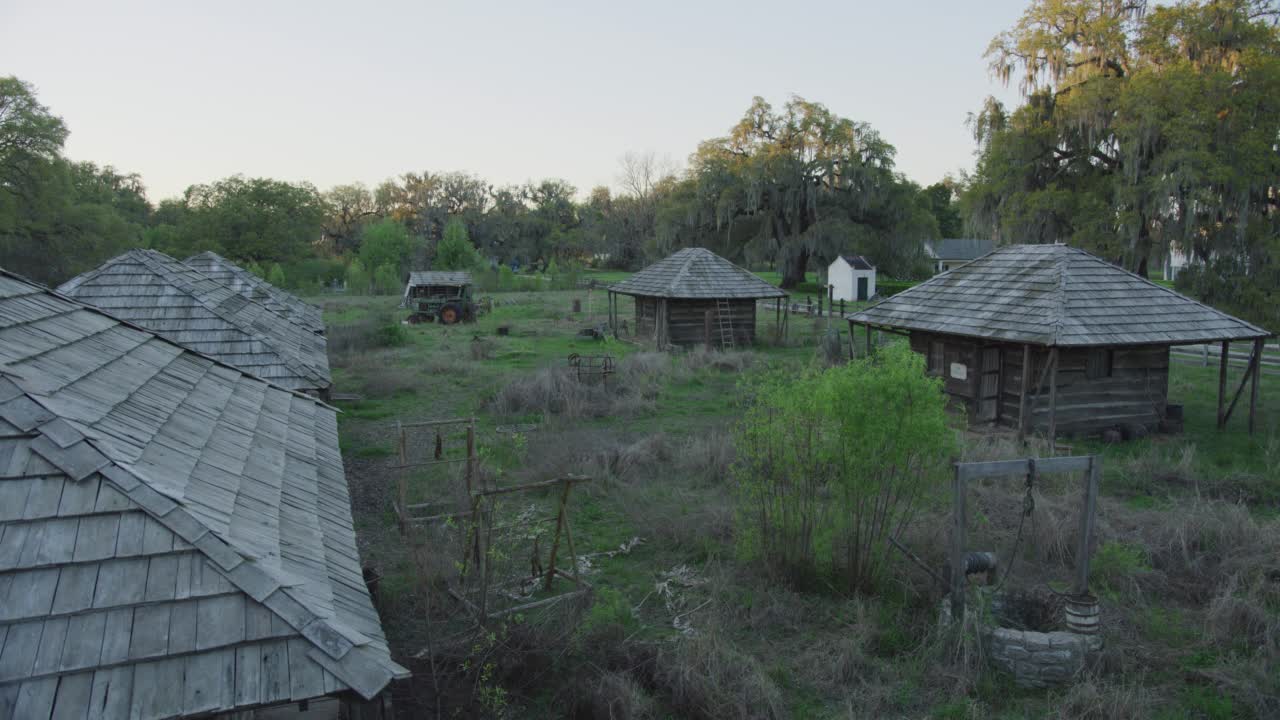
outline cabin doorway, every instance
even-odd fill
[[[999,419],[1002,371],[1002,355],[1001,348],[997,346],[989,346],[981,349],[978,395],[978,420],[982,422],[993,422]]]
[[[857,280],[856,301],[866,301],[868,298],[868,278],[864,276],[865,277],[858,277]]]

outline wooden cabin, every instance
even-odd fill
[[[1093,435],[1109,429],[1154,431],[1167,416],[1170,346],[1220,342],[1225,352],[1232,342],[1249,342],[1254,356],[1236,393],[1237,399],[1251,380],[1250,428],[1253,424],[1260,353],[1269,332],[1133,274],[1089,253],[1062,245],[1019,245],[1003,247],[848,317],[851,326],[906,335],[913,350],[925,356],[927,371],[943,379],[945,391],[975,424],[996,424],[1017,427],[1021,433]],[[1236,403],[1226,408],[1226,363],[1222,364],[1218,421],[1224,425]]]
[[[618,328],[617,295],[625,295],[633,297],[635,310],[634,328],[637,337],[652,339],[658,347],[708,345],[719,348],[730,348],[753,344],[756,334],[757,304],[760,299],[777,299],[778,308],[787,294],[748,271],[703,248],[685,248],[646,268],[624,281],[609,287],[610,302],[609,307],[611,328]]]

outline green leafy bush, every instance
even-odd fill
[[[754,400],[737,429],[738,539],[743,555],[761,561],[775,576],[801,586],[823,578],[837,579],[853,590],[871,590],[881,580],[890,557],[886,536],[898,534],[910,521],[926,495],[942,485],[949,462],[957,450],[956,433],[949,425],[939,379],[926,376],[922,358],[902,345],[888,346],[870,358],[825,370],[810,370],[798,377],[778,372],[745,389]]]
[[[373,281],[374,293],[381,295],[392,295],[399,294],[402,289],[400,278],[395,266],[388,263],[377,268],[374,274]]]
[[[362,262],[358,258],[352,260],[346,271],[346,280],[348,293],[353,294],[367,294],[371,288],[372,278]]]
[[[433,268],[439,270],[472,270],[480,267],[482,263],[478,252],[470,239],[465,225],[460,219],[454,218],[449,221],[445,228],[443,236],[437,245]]]

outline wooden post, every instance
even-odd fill
[[[870,324],[863,326],[865,327],[866,349],[866,355],[869,357],[874,354],[874,350],[872,342],[872,330]]]
[[[1250,396],[1250,402],[1248,426],[1248,431],[1250,435],[1254,434],[1256,425],[1256,416],[1258,403],[1260,378],[1263,354],[1265,350],[1265,338],[1259,338],[1255,340],[1254,353],[1256,359],[1253,368]]]
[[[465,468],[465,481],[468,494],[473,490],[475,450],[475,418],[471,417],[467,426],[466,447],[467,456]]]
[[[401,531],[403,532],[408,522],[407,489],[407,470],[401,468],[398,472],[397,481],[399,506],[396,511],[399,516]],[[399,457],[400,465],[407,465],[407,443],[406,432],[401,422],[397,420],[397,429],[399,448]]]
[[[782,334],[782,298],[775,298],[775,342],[781,342]]]
[[[953,479],[953,516],[952,539],[950,554],[950,593],[952,618],[957,621],[963,621],[965,603],[964,594],[965,575],[963,565],[963,558],[965,538],[965,482],[960,466],[957,462]]]
[[[707,309],[704,313],[704,332],[705,350],[709,353],[712,349],[712,311]]]
[[[550,591],[555,573],[557,553],[561,535],[564,526],[567,498],[571,484],[570,480],[562,479],[563,488],[560,500],[556,523],[556,527],[548,563],[546,570],[547,574],[545,585],[545,589]]]
[[[1077,552],[1077,573],[1074,591],[1076,595],[1085,595],[1088,591],[1091,547],[1095,523],[1096,507],[1101,471],[1101,465],[1098,455],[1090,456],[1089,467],[1085,474],[1084,487],[1084,502],[1081,509],[1080,531]]]
[[[840,300],[840,315],[842,318],[845,314],[845,301],[842,297]]]
[[[1031,348],[1029,344],[1024,344],[1023,349],[1021,386],[1019,400],[1019,414],[1018,437],[1019,441],[1025,440],[1030,426],[1030,409],[1027,402],[1030,382],[1031,382]]]
[[[1050,456],[1056,454],[1056,434],[1057,430],[1056,417],[1056,403],[1058,372],[1059,349],[1056,346],[1051,349],[1051,358],[1052,368],[1050,378],[1050,391],[1049,400],[1050,404],[1049,413],[1049,418],[1048,437],[1050,445]]]
[[[1218,400],[1217,427],[1220,431],[1225,425],[1225,399],[1229,353],[1229,341],[1223,340],[1221,345]]]

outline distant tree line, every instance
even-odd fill
[[[681,170],[647,152],[623,156],[615,189],[600,186],[583,193],[560,178],[497,186],[464,172],[409,172],[371,188],[356,182],[321,191],[309,184],[235,176],[196,186],[153,206],[138,175],[66,159],[61,152],[68,128],[17,77],[0,78],[0,266],[55,284],[133,246],[153,247],[179,257],[211,249],[296,289],[345,279],[351,290],[393,292],[406,269],[465,265],[492,272],[601,267],[632,270],[682,247],[703,246],[752,269],[776,268],[789,289],[842,253],[868,254],[887,278],[912,279],[929,273],[922,242],[936,237],[975,236],[1007,243],[1067,242],[1143,275],[1175,246],[1199,262],[1179,278],[1182,290],[1272,327],[1280,326],[1280,40],[1276,0],[1191,0],[1156,7],[1143,0],[1034,0],[1015,26],[992,41],[988,53],[994,75],[1022,88],[1022,104],[1011,110],[990,98],[970,120],[979,153],[975,169],[922,189],[894,170],[895,148],[868,124],[838,116],[821,104],[795,96],[778,108],[757,97],[724,135],[701,142]]]

